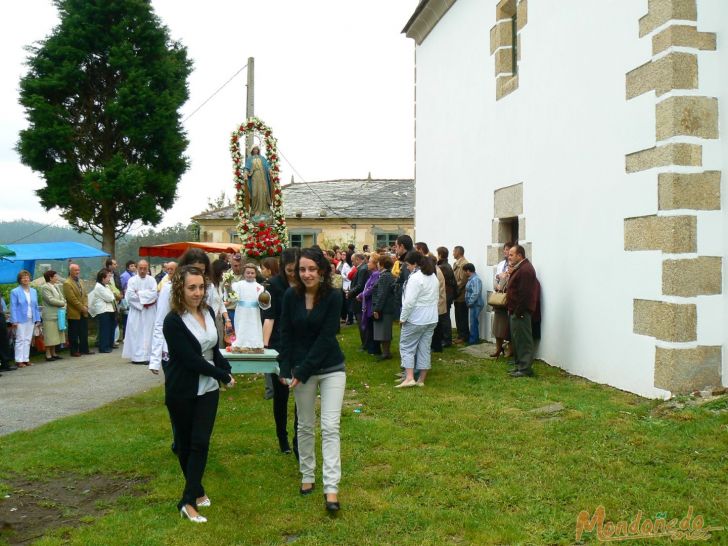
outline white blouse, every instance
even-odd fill
[[[434,273],[430,275],[425,275],[418,269],[409,275],[404,287],[403,299],[400,320],[403,322],[409,322],[416,325],[426,325],[438,322],[439,281]]]
[[[205,318],[205,328],[203,329],[199,322],[194,316],[187,312],[182,315],[182,319],[184,323],[200,344],[203,358],[213,365],[213,348],[217,345],[218,339],[218,333],[214,322],[208,311],[202,311]],[[199,396],[218,389],[219,385],[216,379],[210,376],[199,375],[197,396]]]

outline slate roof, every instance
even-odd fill
[[[415,186],[413,179],[344,179],[338,180],[307,182],[296,182],[282,187],[285,218],[379,218],[383,219],[394,218],[414,218]],[[204,212],[194,217],[192,220],[232,219],[235,211],[233,205],[212,211]]]

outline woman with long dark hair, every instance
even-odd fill
[[[170,356],[163,363],[165,379],[165,402],[171,419],[178,458],[185,480],[185,487],[181,498],[177,505],[180,515],[196,523],[203,523],[208,520],[199,514],[198,507],[210,506],[211,502],[204,490],[202,479],[206,465],[210,439],[214,425],[219,399],[219,381],[231,388],[235,384],[230,365],[220,352],[214,312],[206,303],[207,282],[201,269],[190,266],[184,266],[178,269],[172,281],[171,310],[164,320],[163,331]]]
[[[281,352],[280,340],[281,336],[281,317],[284,293],[297,282],[295,270],[299,252],[298,248],[293,247],[284,250],[281,255],[277,269],[278,274],[270,277],[267,284],[267,289],[271,297],[271,307],[261,313],[264,320],[263,329],[264,346]],[[291,453],[287,430],[288,414],[288,405],[290,390],[285,382],[281,382],[280,377],[272,373],[273,401],[273,414],[280,451],[285,454]],[[293,450],[298,458],[297,438],[295,433],[297,422],[295,418],[296,412],[294,407],[294,427]],[[271,265],[268,269],[272,272]]]
[[[315,455],[315,421],[317,393],[320,393],[323,466],[323,490],[326,509],[330,512],[339,511],[338,486],[341,475],[340,444],[339,426],[346,381],[344,355],[337,341],[342,294],[331,286],[331,266],[320,250],[310,248],[302,250],[297,262],[296,273],[296,285],[284,293],[281,317],[281,350],[280,355],[281,377],[290,382],[289,388],[293,390],[297,405],[299,464],[302,477],[300,491],[302,495],[310,494],[314,490],[316,464]]]
[[[400,319],[402,325],[400,337],[400,354],[405,373],[404,380],[395,388],[423,387],[427,373],[431,366],[431,340],[438,318],[439,281],[434,273],[435,261],[415,250],[411,250],[403,257],[410,274],[404,286]],[[419,373],[419,379],[415,381],[415,367]]]

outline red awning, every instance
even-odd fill
[[[178,242],[151,246],[145,246],[139,247],[138,256],[173,258],[179,258],[188,248],[198,248],[208,253],[239,253],[243,245],[234,243],[214,243],[192,242]]]

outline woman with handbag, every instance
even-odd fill
[[[46,357],[46,361],[52,361],[62,359],[56,352],[59,345],[65,341],[65,319],[59,322],[59,312],[65,312],[66,305],[66,301],[62,290],[59,286],[61,281],[56,271],[52,270],[48,270],[43,275],[46,282],[40,287],[41,299],[43,304],[41,314],[43,326],[43,339],[45,347]]]
[[[235,385],[230,365],[220,352],[214,312],[206,303],[206,292],[210,289],[202,270],[192,266],[183,266],[178,268],[171,282],[171,310],[166,316],[163,323],[163,333],[168,349],[168,359],[163,361],[165,381],[165,401],[173,428],[176,451],[185,481],[185,486],[177,507],[182,517],[196,523],[204,523],[208,520],[199,514],[198,509],[212,505],[210,499],[205,492],[202,482],[207,460],[211,435],[215,422],[219,399],[219,381],[230,387]]]
[[[29,360],[30,344],[36,326],[40,327],[41,316],[37,293],[35,289],[30,286],[31,278],[30,272],[22,269],[17,276],[18,286],[10,292],[10,321],[15,334],[15,360],[19,369],[31,365]]]
[[[510,340],[509,329],[509,320],[507,312],[506,301],[505,295],[509,276],[507,258],[509,249],[514,245],[509,242],[503,246],[504,255],[504,259],[497,264],[494,280],[494,292],[489,295],[488,300],[488,304],[493,308],[494,312],[492,327],[492,333],[496,340],[496,348],[494,353],[490,354],[490,357],[496,358],[505,352],[505,343]],[[504,355],[508,357],[512,356],[512,351],[509,343],[508,352]]]
[[[97,273],[95,286],[88,296],[88,302],[89,314],[97,319],[97,343],[100,353],[111,353],[113,349],[114,336],[115,330],[115,311],[114,307],[115,297],[109,285],[112,281],[112,272],[107,269],[102,269]]]

